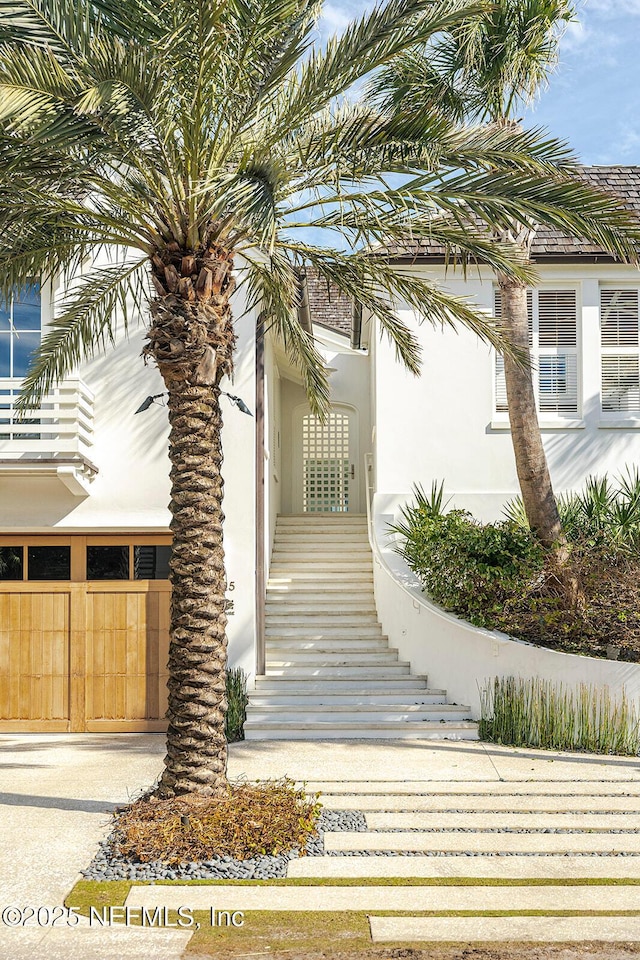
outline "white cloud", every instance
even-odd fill
[[[601,13],[608,17],[621,17],[629,15],[640,16],[640,0],[585,0],[585,10],[597,12]]]
[[[332,33],[341,33],[353,19],[351,14],[343,8],[336,7],[331,4],[323,4],[319,25],[323,32]]]

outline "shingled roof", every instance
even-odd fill
[[[580,260],[613,262],[615,258],[596,245],[582,238],[570,237],[553,228],[540,227],[533,242],[532,257],[533,262],[568,262]],[[620,197],[628,208],[640,215],[640,166],[611,165],[607,166],[586,166],[582,168],[583,177],[593,186]],[[393,244],[385,248],[392,262],[404,263],[423,262],[444,262],[444,247],[425,240],[412,240],[405,244]]]
[[[306,271],[308,299],[310,316],[313,323],[318,323],[346,336],[351,336],[353,312],[353,302],[334,285],[329,283],[309,266]]]

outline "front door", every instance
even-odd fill
[[[294,508],[297,513],[335,513],[358,512],[357,481],[357,417],[354,411],[347,408],[333,407],[323,422],[307,409],[301,411],[297,419],[297,455],[296,486]]]

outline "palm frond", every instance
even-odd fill
[[[311,410],[317,416],[324,418],[329,408],[330,396],[327,371],[322,357],[315,345],[312,335],[303,329],[298,319],[298,308],[300,301],[299,277],[294,263],[280,252],[276,251],[266,262],[251,258],[250,254],[244,253],[249,263],[249,272],[247,282],[249,307],[259,307],[265,330],[271,330],[282,344],[290,361],[301,375]]]
[[[126,328],[130,320],[132,305],[139,310],[148,296],[144,258],[135,262],[127,262],[95,269],[83,277],[81,284],[67,295],[61,305],[61,313],[51,321],[50,330],[44,337],[23,385],[17,408],[24,413],[38,404],[54,383],[64,377],[75,365],[115,339],[116,323],[120,322]]]

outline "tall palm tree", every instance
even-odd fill
[[[113,338],[117,314],[127,319],[128,302],[148,303],[151,318],[144,355],[157,364],[168,392],[173,547],[167,756],[158,794],[216,793],[225,787],[226,747],[224,736],[226,638],[220,390],[234,362],[233,292],[239,275],[264,325],[274,331],[303,375],[313,409],[320,414],[328,405],[327,375],[312,338],[297,322],[297,268],[307,263],[376,316],[410,369],[418,371],[419,351],[411,332],[396,318],[392,302],[401,299],[434,322],[465,325],[498,347],[505,346],[496,325],[465,303],[369,254],[373,246],[404,237],[407,227],[527,283],[532,273],[513,246],[468,234],[450,216],[463,202],[503,224],[505,206],[532,218],[539,198],[535,172],[557,157],[559,146],[506,130],[457,130],[438,114],[392,119],[345,97],[351,87],[412,43],[448,31],[474,10],[458,0],[388,0],[319,50],[311,45],[320,2],[307,0],[0,0],[0,297],[35,276],[75,278],[26,380],[22,401],[25,410],[86,355]],[[619,209],[602,229],[610,245],[627,252],[626,219]],[[107,244],[128,252],[108,266],[85,266],[93,250]],[[509,176],[487,175],[504,156],[510,160]],[[327,243],[311,243],[304,228],[322,227]],[[515,168],[523,170],[522,186],[512,174]],[[442,172],[464,171],[447,181]]]
[[[534,99],[556,62],[559,37],[567,23],[575,17],[574,4],[568,0],[496,0],[483,14],[469,18],[435,41],[402,54],[380,72],[372,87],[373,96],[392,112],[435,108],[452,117],[488,123],[493,128],[511,129],[514,133],[523,132],[516,113]],[[501,296],[501,317],[507,337],[527,363],[514,362],[514,356],[505,356],[504,367],[509,417],[517,471],[524,507],[531,528],[563,567],[568,555],[539,426],[529,349],[527,285],[521,278],[496,270]],[[551,204],[567,203],[567,212],[579,213],[584,197],[577,164],[569,154],[548,167],[548,199]],[[543,203],[532,219],[515,215],[500,225],[484,220],[499,241],[514,243],[527,263],[530,259],[532,246],[539,224],[558,225]],[[589,236],[588,224],[566,226],[565,233]],[[559,199],[558,188],[564,190],[564,200]],[[576,184],[572,195],[571,179]]]

